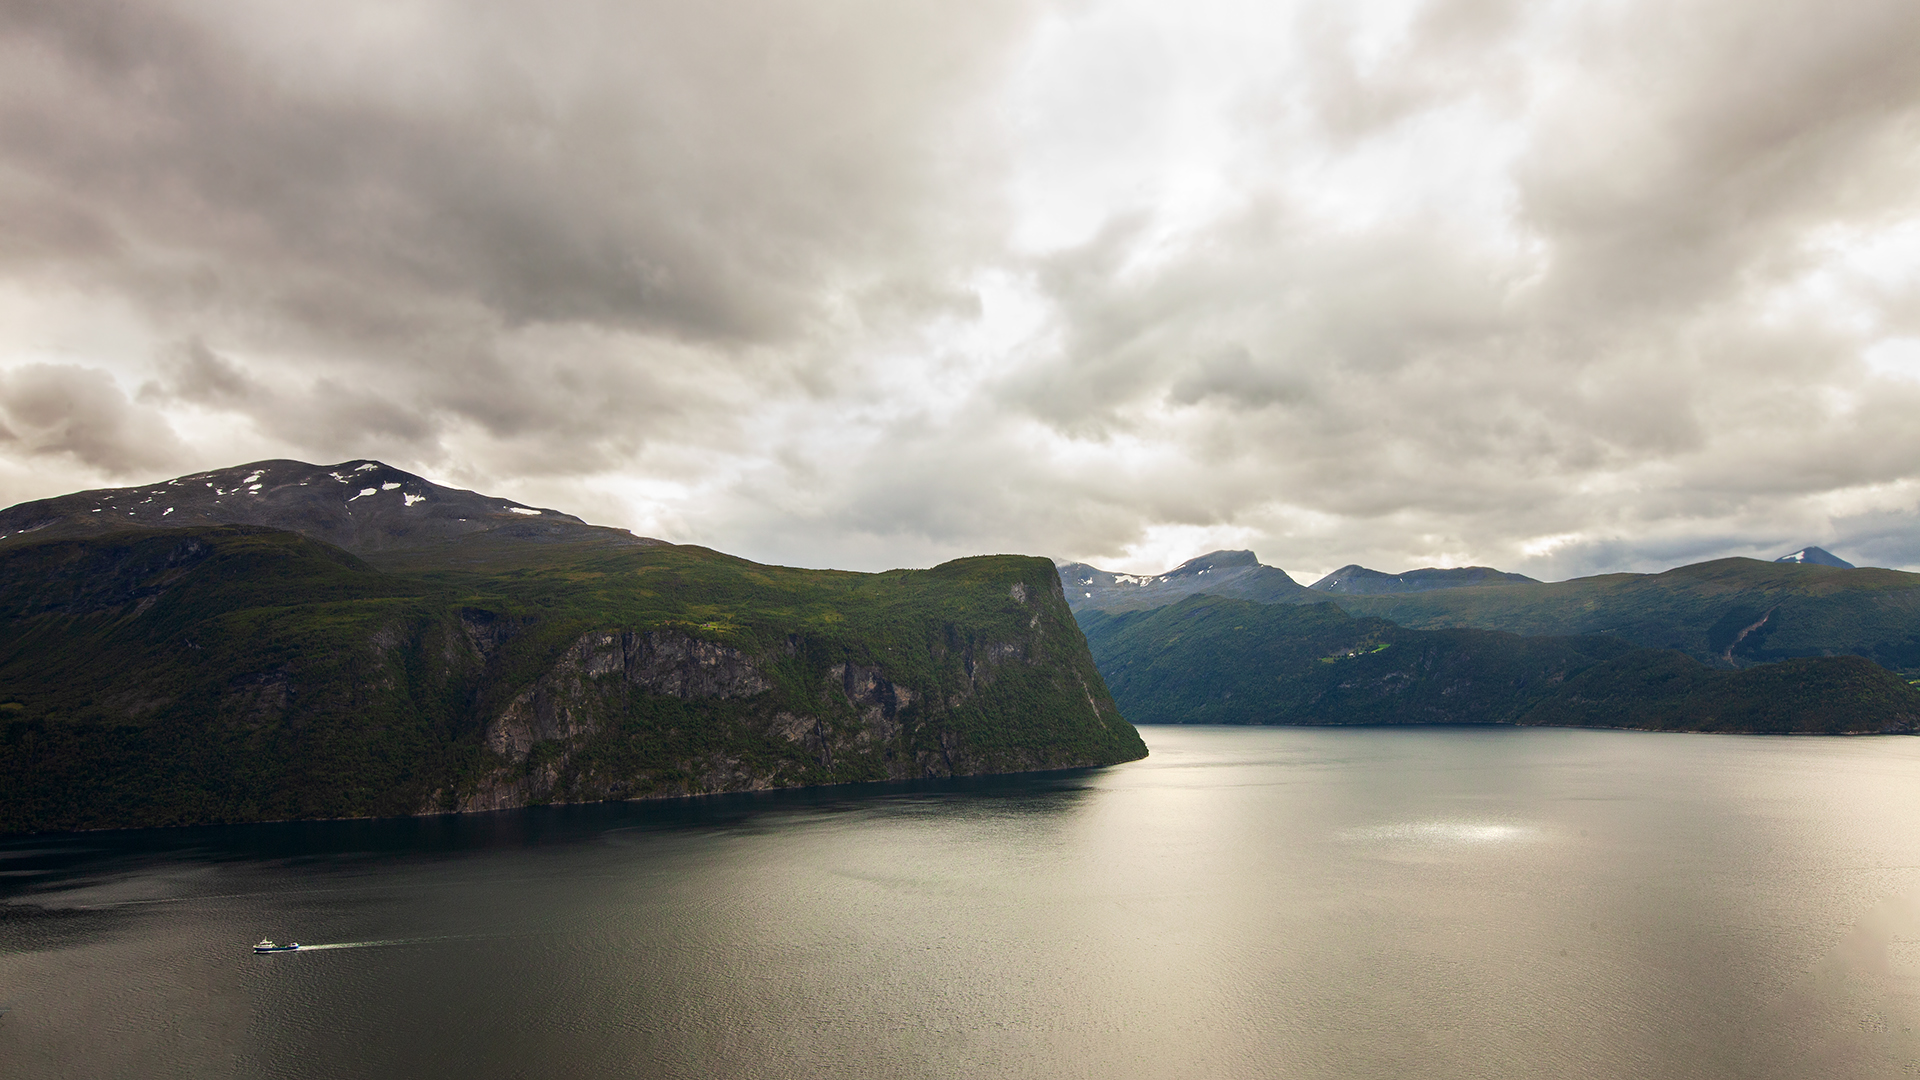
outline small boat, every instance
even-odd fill
[[[269,939],[264,939],[253,947],[253,953],[269,953],[290,952],[299,950],[301,947],[297,942],[284,945],[279,945]]]

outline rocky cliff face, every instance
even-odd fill
[[[998,748],[966,738],[964,719],[1000,683],[1041,677],[1047,633],[1062,634],[1072,625],[1057,613],[1043,620],[1041,605],[1064,606],[1057,588],[1038,600],[1018,581],[1006,593],[1015,603],[1035,609],[1025,623],[1026,640],[966,642],[953,650],[942,640],[902,663],[811,662],[802,641],[790,637],[783,647],[765,656],[669,630],[596,629],[578,636],[547,670],[488,717],[483,741],[491,757],[478,781],[465,789],[434,790],[421,811],[481,811],[543,803],[770,789],[837,780],[903,780],[1069,766],[1094,762],[1032,748]],[[638,769],[618,768],[619,743],[664,711],[728,728],[730,748],[691,752]],[[1085,701],[1085,724],[1100,731],[1124,721],[1081,672],[1073,672],[1071,697]],[[797,675],[802,693],[780,693]]]
[[[495,809],[549,800],[581,748],[611,727],[611,720],[625,711],[634,695],[660,695],[685,701],[743,699],[763,694],[773,685],[739,649],[670,632],[595,630],[578,638],[549,670],[516,695],[486,722],[483,742],[497,761],[471,794],[453,796],[454,807],[463,811]],[[616,797],[627,792],[618,785],[604,785],[599,797]],[[438,792],[425,809],[430,811],[444,804],[447,795]],[[584,796],[583,785],[575,782],[572,794]],[[740,777],[751,788],[753,777]]]

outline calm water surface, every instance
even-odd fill
[[[95,834],[0,843],[0,1073],[8,1077],[635,1077],[1887,1077],[1920,1071],[1920,739],[1775,739],[1549,730],[1145,729],[1152,758],[1111,770],[1004,781],[528,811],[428,820]],[[256,958],[246,948],[264,934],[327,948]]]

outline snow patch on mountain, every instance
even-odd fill
[[[1854,564],[1848,562],[1817,546],[1809,546],[1777,559],[1774,562],[1824,566],[1847,569],[1855,568]]]

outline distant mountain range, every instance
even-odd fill
[[[1614,574],[1549,583],[1479,567],[1386,574],[1351,565],[1299,591],[1269,588],[1262,599],[1245,595],[1257,561],[1248,552],[1214,553],[1163,576],[1108,575],[1078,564],[1061,575],[1099,667],[1123,710],[1137,722],[1312,723],[1316,724],[1499,722],[1754,731],[1920,731],[1920,693],[1908,680],[1920,677],[1920,574],[1850,566],[1821,549],[1809,548],[1775,562],[1726,558],[1654,574]],[[1235,577],[1214,574],[1223,560],[1239,570]]]
[[[1059,567],[1069,604],[1084,625],[1088,611],[1147,611],[1198,594],[1289,605],[1330,601],[1353,614],[1380,617],[1411,629],[1473,628],[1525,635],[1612,634],[1638,646],[1678,650],[1706,664],[1730,668],[1796,658],[1840,654],[1861,655],[1891,670],[1920,675],[1920,576],[1897,571],[1853,567],[1823,549],[1810,547],[1770,563],[1738,557],[1685,566],[1659,574],[1611,574],[1549,583],[1485,567],[1413,570],[1391,575],[1351,564],[1303,588],[1277,568],[1261,565],[1251,551],[1214,551],[1161,575],[1125,576],[1074,563]]]
[[[1478,566],[1455,568],[1423,568],[1392,575],[1354,565],[1348,565],[1322,578],[1307,588],[1315,591],[1353,595],[1372,595],[1423,592],[1441,589],[1507,584],[1538,583],[1534,578]]]
[[[1070,606],[1077,612],[1085,610],[1119,611],[1144,610],[1173,603],[1189,595],[1214,595],[1272,603],[1313,603],[1322,599],[1314,593],[1348,596],[1394,595],[1505,585],[1537,585],[1546,583],[1527,576],[1486,567],[1424,568],[1389,574],[1351,563],[1304,587],[1279,568],[1261,564],[1252,550],[1220,550],[1196,557],[1163,574],[1135,575],[1107,571],[1082,563],[1057,563]],[[1848,569],[1856,567],[1822,548],[1810,546],[1773,561]]]
[[[1898,675],[1856,655],[1809,658],[1734,670],[1717,670],[1673,650],[1640,648],[1614,635],[1531,636],[1471,629],[1411,630],[1379,618],[1351,616],[1332,605],[1274,605],[1197,595],[1160,609],[1119,613],[1088,611],[1082,621],[1095,657],[1119,706],[1136,722],[1317,725],[1509,724],[1767,733],[1910,733],[1920,729],[1920,691]]]
[[[1253,551],[1220,550],[1188,560],[1172,570],[1156,575],[1131,575],[1106,571],[1081,563],[1057,564],[1069,606],[1076,612],[1087,610],[1116,611],[1141,610],[1164,606],[1194,594],[1218,595],[1263,602],[1311,602],[1317,598],[1281,569],[1260,564]]]
[[[1215,595],[1268,603],[1314,603],[1324,598],[1315,593],[1362,595],[1405,593],[1499,584],[1536,583],[1533,578],[1483,567],[1427,568],[1391,575],[1352,564],[1303,587],[1281,568],[1261,564],[1250,550],[1219,550],[1193,558],[1166,572],[1153,575],[1134,575],[1107,571],[1082,563],[1057,564],[1070,607],[1075,611],[1096,610],[1112,612],[1150,609],[1174,603],[1190,595]]]

